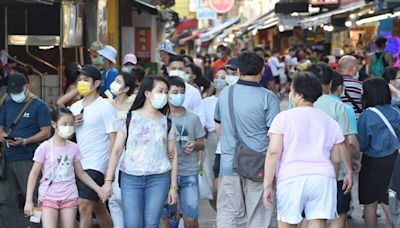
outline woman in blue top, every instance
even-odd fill
[[[388,84],[382,78],[374,78],[363,82],[363,91],[362,100],[364,111],[360,116],[358,124],[359,133],[358,138],[360,146],[360,150],[364,152],[362,158],[362,164],[359,176],[359,198],[360,204],[364,204],[365,223],[367,228],[377,227],[377,218],[376,214],[377,204],[381,203],[386,216],[387,228],[392,226],[391,214],[388,205],[388,187],[397,155],[397,151],[400,147],[399,139],[392,134],[388,127],[380,116],[370,108],[375,108],[384,115],[395,131],[396,135],[400,135],[400,111],[391,105],[391,95]]]

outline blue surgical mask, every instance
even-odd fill
[[[26,97],[25,93],[23,90],[22,92],[14,94],[15,93],[11,93],[10,95],[13,101],[15,101],[17,103],[21,103],[25,101]]]
[[[150,100],[152,105],[155,109],[161,109],[166,105],[168,101],[167,100],[167,95],[165,94],[153,94],[153,98]]]
[[[123,72],[131,73],[133,68],[133,66],[131,65],[127,65],[129,66],[123,66],[121,69],[122,73]]]
[[[217,90],[218,89],[220,91],[221,91],[228,85],[226,81],[226,80],[219,78],[215,78],[214,80],[214,84]]]
[[[218,52],[217,51],[216,55],[218,58],[222,58],[222,53]]]
[[[176,107],[181,107],[183,104],[185,98],[185,94],[178,93],[180,94],[170,94],[169,96],[170,100],[169,98],[170,105],[171,104]]]

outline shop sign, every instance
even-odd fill
[[[215,12],[220,13],[226,13],[230,11],[233,8],[234,4],[234,0],[209,0],[209,3],[211,7]]]
[[[149,27],[136,27],[135,30],[135,53],[138,58],[141,58],[150,59],[151,55],[151,31]]]
[[[196,13],[196,18],[200,20],[201,19],[215,19],[217,18],[217,14],[213,9],[209,8],[200,8],[202,9],[198,9],[198,11]]]
[[[324,6],[335,5],[339,5],[339,0],[310,0],[310,4],[313,6]]]

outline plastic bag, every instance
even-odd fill
[[[204,153],[204,160],[202,166],[201,166],[198,180],[199,184],[199,198],[201,199],[205,199],[212,200],[213,198],[213,173],[207,153]]]

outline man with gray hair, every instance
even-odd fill
[[[344,81],[344,93],[341,98],[343,102],[353,107],[357,117],[358,118],[362,111],[361,96],[363,92],[362,85],[362,81],[357,80],[359,71],[359,63],[355,57],[348,55],[344,55],[339,61],[339,72],[343,75]]]

